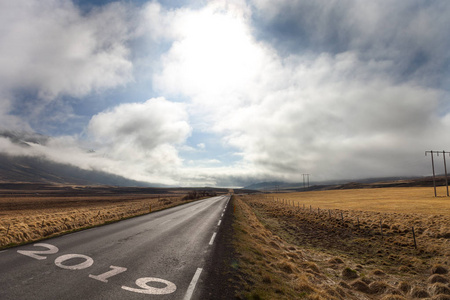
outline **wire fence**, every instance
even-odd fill
[[[408,214],[371,212],[340,209],[323,208],[296,200],[280,198],[265,195],[261,200],[274,202],[281,206],[300,218],[308,216],[309,218],[313,217],[317,223],[326,224],[339,232],[348,236],[359,236],[372,237],[377,236],[381,239],[388,239],[398,246],[418,249],[421,245],[425,246],[429,238],[435,238],[440,243],[450,245],[450,218],[443,216],[436,218],[436,216],[415,216]],[[421,244],[420,238],[426,237]]]

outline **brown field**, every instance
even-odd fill
[[[52,188],[35,190],[31,189],[0,189],[0,249],[11,246],[50,237],[64,233],[91,227],[143,214],[162,209],[188,202],[182,199],[187,192],[174,190],[170,193],[160,194],[149,191],[136,189],[126,190],[102,188],[92,189],[81,187],[50,187]]]
[[[295,202],[295,205],[306,206],[308,209],[310,205],[315,208],[330,209],[353,210],[358,210],[393,213],[409,213],[420,214],[443,215],[450,216],[450,197],[443,197],[446,193],[445,187],[438,187],[437,190],[438,197],[434,197],[433,187],[408,187],[406,188],[383,188],[361,189],[334,190],[291,193],[270,194],[266,197],[272,197],[279,200],[283,199]]]
[[[340,190],[297,193],[244,196],[235,196],[237,252],[239,256],[238,280],[242,286],[237,296],[244,299],[413,299],[417,298],[440,299],[450,299],[450,198],[433,196],[433,188],[388,188],[382,189]],[[413,225],[416,234],[417,250],[414,245],[412,230]]]

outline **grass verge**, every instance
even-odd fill
[[[39,209],[39,205],[51,203],[55,199],[51,198],[40,199],[36,197],[30,206],[24,209],[18,209],[6,211],[2,217],[0,224],[0,249],[4,249],[20,245],[38,241],[65,234],[111,223],[138,216],[152,212],[180,205],[191,201],[182,200],[182,196],[174,197],[160,197],[152,195],[145,197],[141,196],[137,199],[132,197],[128,198],[113,199],[110,201],[102,201],[101,203],[93,205],[90,201],[90,197],[83,198],[78,201],[74,201],[70,206],[59,208],[56,206],[52,208]]]
[[[348,218],[343,221],[338,218],[330,218],[328,211],[316,212],[301,209],[259,196],[236,196],[234,201],[235,209],[235,244],[238,261],[237,266],[236,285],[240,287],[237,293],[238,299],[411,299],[422,297],[437,299],[450,299],[450,281],[449,270],[450,256],[449,237],[438,230],[448,227],[448,217],[443,215],[423,214],[414,214],[411,210],[406,214],[392,213],[392,219],[398,222],[384,228],[384,237],[378,233],[380,212],[373,211],[358,215],[361,227],[357,226],[356,219]],[[412,238],[398,226],[400,221],[409,227],[409,222],[423,229],[418,235],[422,243],[417,250],[413,247]],[[362,211],[345,210],[348,214]],[[371,228],[373,221],[377,225],[376,229]]]

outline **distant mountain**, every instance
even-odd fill
[[[32,156],[21,156],[9,155],[5,153],[0,153],[0,182],[5,182],[12,183],[16,182],[39,183],[75,184],[84,185],[110,185],[114,186],[155,187],[160,187],[163,185],[153,184],[132,180],[116,175],[99,171],[85,170],[72,165],[57,163],[42,157]],[[25,148],[30,147],[30,143],[44,145],[50,140],[50,137],[34,133],[30,133],[17,131],[0,130],[0,137],[6,138],[15,144]]]
[[[32,143],[44,145],[48,142],[50,138],[47,136],[42,135],[37,133],[31,133],[22,131],[0,130],[0,137],[3,137],[8,139],[13,143],[26,147],[27,147],[31,146],[27,143]]]
[[[162,186],[148,183],[131,180],[123,177],[111,174],[105,172],[85,170],[74,166],[53,162],[43,158],[28,156],[12,156],[0,153],[0,182],[18,182],[41,183],[75,184],[84,185],[101,185],[124,186],[149,187],[150,186]]]
[[[331,189],[329,188],[339,189],[373,187],[392,186],[429,186],[431,178],[417,177],[385,177],[381,178],[369,178],[354,180],[338,180],[318,182],[310,182],[308,187],[304,186],[303,182],[299,183],[291,182],[280,182],[276,181],[270,182],[262,182],[253,184],[245,187],[245,189],[250,189],[263,191],[265,190],[269,191],[286,190],[304,190]],[[440,177],[439,184],[442,184],[444,179]]]
[[[304,182],[287,182],[273,181],[271,182],[263,182],[257,183],[244,187],[245,189],[260,190],[260,191],[267,190],[275,191],[278,190],[287,190],[308,188],[308,182],[302,183]],[[310,189],[312,186],[319,185],[329,185],[343,183],[347,182],[349,181],[344,181],[322,182],[311,182],[310,180],[309,185]]]
[[[283,189],[289,186],[289,185],[293,185],[297,186],[299,184],[283,182],[275,181],[271,181],[273,182],[263,182],[252,184],[248,186],[244,187],[244,189],[257,190],[270,190]]]

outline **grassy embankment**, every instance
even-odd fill
[[[417,298],[450,299],[450,276],[448,272],[450,261],[450,199],[445,197],[435,198],[429,188],[390,188],[382,189],[346,190],[251,196],[236,196],[234,202],[236,209],[235,217],[236,245],[238,256],[238,266],[237,284],[241,286],[237,296],[246,299],[412,299]],[[414,225],[417,242],[417,250],[414,246],[412,231]]]
[[[0,224],[0,249],[20,244],[31,242],[74,231],[105,224],[143,214],[167,208],[188,202],[182,199],[184,195],[174,196],[149,194],[151,195],[124,195],[69,197],[6,197],[0,198],[1,215]]]

